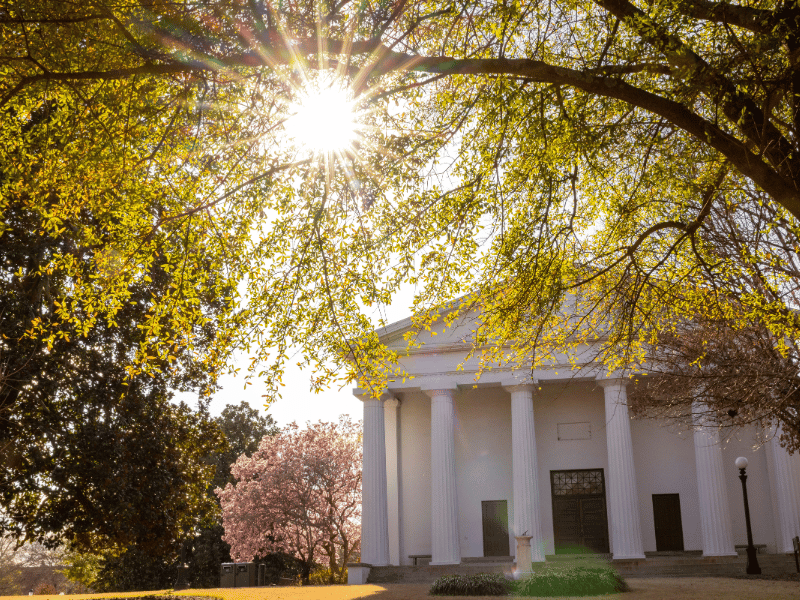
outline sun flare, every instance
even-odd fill
[[[344,82],[327,80],[316,82],[307,82],[305,89],[299,92],[297,100],[290,106],[290,116],[286,123],[286,133],[299,148],[307,150],[315,154],[341,153],[351,149],[359,134],[359,128],[357,108],[351,92]]]

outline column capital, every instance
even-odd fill
[[[374,400],[382,402],[388,400],[395,398],[390,392],[384,391],[379,398],[375,398],[368,390],[361,388],[353,388],[352,392],[354,396],[363,402],[371,400]]]
[[[694,431],[701,431],[705,430],[714,431],[719,431],[719,425],[717,415],[709,409],[707,404],[701,399],[697,399],[693,401],[691,409],[691,418]]]
[[[398,408],[401,403],[399,399],[394,396],[390,394],[385,394],[381,397],[384,401],[384,406],[390,408]]]
[[[532,381],[524,383],[510,385],[506,385],[502,386],[502,389],[507,392],[512,394],[516,392],[530,392],[533,394],[540,389],[539,382],[538,380],[532,380]]]
[[[620,374],[615,372],[607,376],[598,376],[595,380],[597,384],[604,388],[619,386],[626,387],[630,382],[630,378],[621,376]]]
[[[428,388],[422,388],[422,391],[432,399],[436,397],[447,397],[452,400],[455,396],[458,391],[457,386],[449,386],[444,385]]]

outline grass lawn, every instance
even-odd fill
[[[628,593],[583,598],[631,600],[706,600],[710,598],[723,598],[727,600],[798,600],[800,596],[800,583],[791,581],[748,580],[728,578],[646,578],[627,580],[632,590]],[[222,600],[409,600],[431,600],[444,597],[428,595],[429,584],[387,584],[383,585],[235,588],[188,590],[180,592],[181,596],[200,596]],[[58,596],[6,596],[1,598],[19,600],[77,600],[97,598],[132,597],[146,595],[161,595],[173,592],[167,590],[158,592],[143,592]],[[497,596],[473,597],[451,597],[455,600],[462,598],[497,600]]]

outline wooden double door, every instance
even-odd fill
[[[586,469],[567,471],[551,471],[551,487],[553,514],[555,553],[591,552],[609,553],[609,543],[604,476],[603,469]]]

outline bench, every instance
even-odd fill
[[[413,560],[413,564],[414,566],[418,566],[418,559],[428,559],[429,563],[431,558],[432,560],[432,555],[409,555],[409,558]]]

